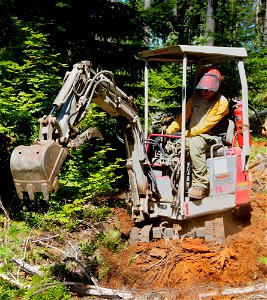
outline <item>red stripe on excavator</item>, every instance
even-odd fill
[[[154,51],[153,50],[153,54],[160,54],[169,52],[169,49],[158,49]]]
[[[185,216],[188,217],[189,215],[189,205],[186,201],[185,203]]]

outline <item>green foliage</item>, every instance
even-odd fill
[[[100,279],[106,276],[108,273],[110,269],[110,268],[108,264],[105,260],[105,258],[101,255],[100,255],[96,257],[99,268],[98,269],[98,275],[99,279]]]
[[[13,269],[13,265],[11,263],[13,258],[19,257],[23,257],[24,253],[23,254],[24,249],[23,246],[27,239],[28,235],[30,231],[29,227],[22,222],[13,222],[6,216],[0,215],[0,259],[2,263],[0,269],[4,272],[10,271]]]
[[[182,82],[181,67],[176,64],[164,64],[157,68],[153,68],[149,70],[149,76],[150,88],[149,92],[150,104],[149,102],[151,112],[166,111],[167,109],[171,109],[176,108],[180,106],[181,98],[181,94],[182,88],[181,90]]]
[[[97,222],[108,217],[110,213],[110,209],[105,203],[101,203],[101,197],[108,196],[117,192],[115,184],[119,177],[115,174],[116,169],[121,167],[118,159],[113,163],[106,165],[108,157],[107,153],[114,150],[108,147],[100,147],[100,150],[96,152],[94,156],[84,159],[82,149],[71,151],[72,159],[66,162],[60,175],[61,189],[50,198],[50,211],[44,215],[36,212],[32,212],[28,211],[24,212],[25,221],[32,226],[37,225],[42,228],[51,229],[55,226],[63,226],[69,230],[76,229],[83,220],[87,220],[90,222]],[[90,204],[94,202],[97,206]]]
[[[27,300],[67,300],[71,299],[71,295],[68,290],[67,287],[63,286],[59,283],[54,282],[50,280],[48,282],[47,278],[39,276],[40,275],[34,275],[32,278],[31,284],[31,288],[25,293],[24,299]]]
[[[168,21],[172,19],[173,14],[173,10],[176,1],[172,0],[170,1],[153,1],[151,8],[146,10],[142,11],[142,18],[147,25],[148,25],[151,30],[152,28],[150,35],[152,39],[152,43],[155,45],[157,43],[161,40],[166,41],[169,32],[169,28]]]
[[[22,294],[23,296],[24,291],[17,288],[12,285],[1,279],[0,280],[0,299],[3,300],[10,300],[21,299]]]
[[[72,159],[67,161],[64,166],[60,175],[61,190],[53,197],[51,201],[59,201],[64,199],[67,201],[72,198],[84,201],[90,200],[96,203],[101,195],[108,195],[116,192],[117,191],[114,185],[119,178],[115,173],[116,169],[121,168],[120,159],[116,159],[115,162],[108,163],[108,153],[115,150],[107,146],[100,146],[96,147],[96,149],[92,156],[88,156],[88,149],[81,148],[70,152]]]
[[[94,223],[99,222],[104,220],[110,216],[111,210],[109,206],[103,205],[95,206],[89,203],[86,199],[82,199],[78,200],[77,199],[72,202],[68,203],[64,205],[51,208],[51,210],[46,213],[41,214],[41,213],[30,211],[24,211],[23,217],[26,223],[30,226],[34,226],[40,229],[44,229],[53,231],[57,228],[66,229],[70,231],[79,229],[79,226],[85,222],[88,223]]]
[[[0,75],[2,78],[0,85],[0,103],[1,107],[0,118],[0,130],[25,142],[33,138],[32,133],[37,131],[36,124],[37,126],[36,118],[41,116],[51,105],[51,97],[55,95],[55,91],[60,87],[60,77],[56,74],[65,66],[58,62],[58,54],[55,54],[48,42],[47,35],[42,33],[39,29],[30,24],[26,24],[17,18],[13,18],[14,25],[21,33],[22,44],[20,53],[24,58],[20,61],[0,61]]]
[[[110,229],[106,232],[102,231],[98,234],[91,240],[88,242],[81,242],[81,251],[85,258],[87,266],[91,269],[95,269],[98,268],[98,274],[99,278],[100,278],[106,275],[109,269],[108,265],[106,262],[104,257],[98,253],[98,248],[103,247],[112,252],[116,252],[117,253],[124,249],[127,242],[122,239],[120,232],[114,229]]]
[[[261,154],[266,156],[266,146],[260,147],[259,148],[259,143],[264,142],[267,144],[267,138],[261,136],[257,137],[258,136],[254,137],[254,135],[252,139],[252,144],[250,150],[250,160],[252,161],[256,159],[257,155],[257,154]]]
[[[65,286],[57,286],[53,287],[50,287],[46,289],[46,290],[36,294],[32,295],[28,292],[25,297],[25,300],[29,299],[30,300],[68,300],[72,298],[71,295],[68,290]]]
[[[16,269],[14,264],[12,263],[13,259],[25,257],[28,245],[30,230],[23,222],[15,222],[10,220],[6,214],[5,216],[0,215],[0,249],[1,273],[14,274],[18,272]],[[25,292],[23,289],[16,289],[11,285],[0,279],[0,298],[12,300],[19,299],[19,297],[23,297],[23,299],[47,300],[54,299],[62,299],[67,300],[71,298],[67,288],[57,283],[54,284],[50,279],[36,275],[31,279],[31,288]],[[27,255],[31,255],[30,251]]]
[[[64,205],[61,210],[57,211],[51,211],[44,215],[42,224],[41,225],[42,228],[46,227],[47,228],[53,229],[54,226],[62,226],[69,230],[74,230],[78,228],[81,223],[85,220],[88,222],[93,223],[105,220],[109,216],[110,212],[110,208],[105,206],[95,207],[91,207],[85,204],[86,200],[74,200],[74,202],[69,204]]]
[[[102,243],[101,243],[104,247],[110,251],[114,252],[118,252],[122,250],[124,248],[125,244],[126,243],[122,241],[120,232],[117,230],[111,229],[107,232],[106,232],[104,236],[103,235]]]
[[[186,44],[200,45],[204,45],[206,41],[205,41],[204,37],[205,25],[206,3],[201,1],[195,0],[189,1],[191,2],[185,1],[180,1],[177,4],[177,17],[173,18],[172,26],[171,27],[172,31],[169,35],[167,45]]]
[[[242,1],[229,0],[227,1],[218,1],[218,6],[216,12],[216,16],[215,20],[216,24],[215,41],[215,46],[226,46],[239,47],[244,45],[245,43],[250,42],[253,37],[253,27],[254,27],[251,23],[254,17],[254,12],[253,5],[254,0]],[[247,22],[247,27],[243,25]]]
[[[110,229],[106,232],[101,231],[99,234],[95,236],[95,238],[90,241],[86,243],[82,243],[81,246],[81,252],[87,256],[92,256],[97,249],[102,246],[112,252],[119,252],[123,249],[125,245],[125,241],[122,240],[121,235],[119,231],[114,229]]]
[[[248,58],[245,63],[247,70],[248,81],[249,95],[249,99],[250,103],[255,109],[260,110],[266,108],[266,103],[264,103],[263,98],[267,91],[267,47],[258,47],[250,51]]]
[[[261,264],[266,265],[267,265],[267,257],[266,256],[264,257],[260,257],[258,260]]]

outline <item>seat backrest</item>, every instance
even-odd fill
[[[216,144],[214,145],[213,145],[209,151],[206,151],[206,158],[216,157],[225,156],[226,156],[228,151],[228,147],[223,144]]]
[[[215,157],[224,156],[226,155],[228,151],[228,147],[229,147],[233,145],[233,141],[235,134],[235,123],[230,119],[228,119],[228,124],[226,132],[224,133],[219,134],[220,139],[221,137],[221,142],[220,142],[216,145],[206,152],[206,157],[209,158],[212,156]]]
[[[225,145],[230,146],[233,144],[233,140],[235,135],[235,123],[232,121],[234,120],[228,119],[228,125],[226,133],[225,140],[223,141]]]

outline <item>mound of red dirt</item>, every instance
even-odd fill
[[[102,254],[109,269],[107,276],[101,280],[101,284],[107,287],[132,289],[142,291],[165,291],[163,299],[193,299],[202,292],[217,288],[253,285],[264,280],[267,270],[267,266],[262,263],[262,259],[267,256],[267,230],[266,213],[267,193],[259,187],[259,180],[254,179],[257,175],[266,185],[266,177],[260,178],[256,168],[252,173],[252,191],[259,190],[252,197],[251,207],[252,207],[250,222],[245,224],[240,231],[228,236],[226,245],[220,247],[212,243],[206,243],[201,239],[168,240],[164,239],[147,243],[139,243],[131,245],[118,254],[114,254],[105,249],[101,249]],[[126,212],[121,209],[116,214],[124,234],[130,230],[132,224]],[[218,298],[214,295],[205,299],[245,299],[244,296],[226,296]],[[173,298],[168,297],[170,291]]]

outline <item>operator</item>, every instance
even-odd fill
[[[189,123],[189,129],[185,131],[186,141],[186,150],[190,155],[192,163],[192,185],[189,191],[189,198],[196,199],[201,199],[208,195],[209,189],[209,180],[206,162],[206,151],[210,149],[211,145],[217,143],[216,137],[212,135],[212,129],[222,118],[228,114],[229,108],[227,99],[218,92],[221,83],[222,77],[218,69],[211,67],[205,69],[204,74],[201,78],[196,87],[196,90],[193,95],[186,104],[186,123]],[[180,114],[165,130],[168,135],[181,130],[182,118]]]

